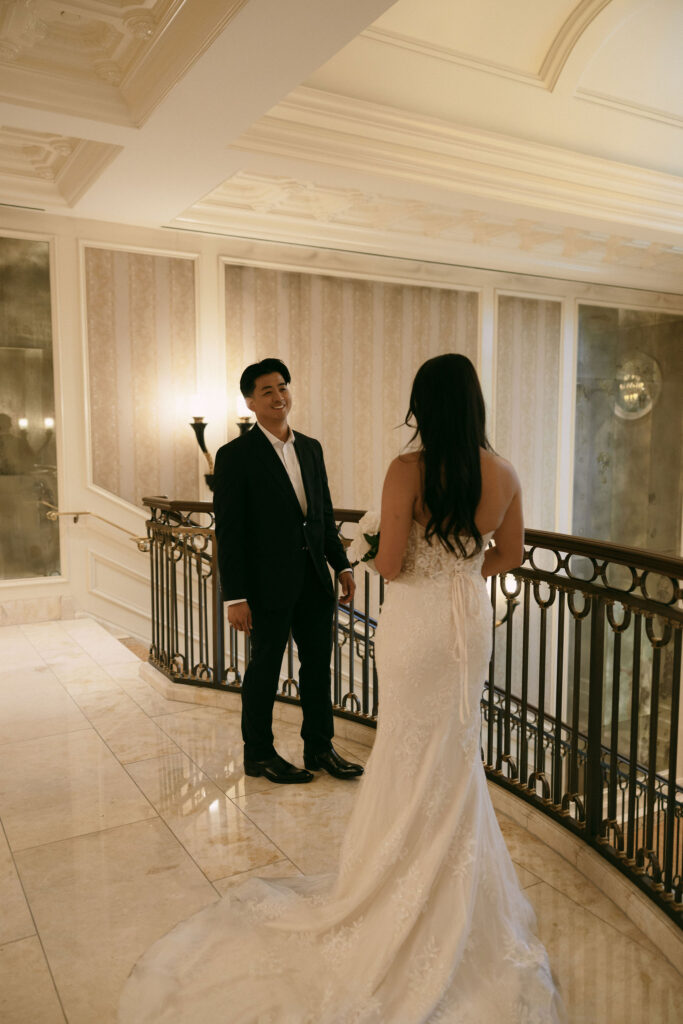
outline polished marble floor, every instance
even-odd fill
[[[239,719],[235,713],[165,699],[138,676],[139,659],[96,623],[87,619],[0,628],[0,1021],[4,1024],[106,1024],[115,1020],[118,993],[133,963],[156,938],[251,874],[278,876],[331,870],[359,783],[342,783],[323,775],[305,787],[277,787],[261,779],[246,779],[241,770]],[[621,911],[564,859],[502,814],[499,818],[522,884],[537,912],[540,930],[574,1024],[670,1024],[683,1021],[683,978]],[[279,751],[301,763],[297,726],[276,724]],[[336,745],[345,755],[364,760],[368,749],[345,740]]]

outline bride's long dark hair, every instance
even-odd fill
[[[481,550],[482,538],[474,519],[481,496],[482,485],[480,459],[480,448],[491,450],[485,431],[485,404],[475,368],[468,358],[459,354],[449,353],[429,359],[418,370],[413,383],[408,412],[405,419],[406,425],[416,427],[411,441],[420,438],[424,468],[424,503],[430,514],[425,533],[427,540],[435,536],[447,549],[464,557],[468,554],[460,534],[475,540],[475,553]]]

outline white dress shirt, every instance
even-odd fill
[[[290,426],[288,437],[283,441],[278,438],[267,430],[258,421],[252,429],[260,429],[273,446],[288,475],[305,518],[307,511],[307,500],[298,456],[296,451],[294,434]],[[243,602],[246,598],[229,600],[225,602],[226,607]],[[353,570],[349,568],[341,570],[341,572],[352,572]]]
[[[268,431],[257,422],[255,426],[263,432],[274,448],[285,468],[305,517],[307,513],[307,501],[298,456],[296,451],[293,431],[290,426],[288,436],[284,442]]]

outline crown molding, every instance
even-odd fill
[[[199,3],[187,3],[183,0],[175,0],[173,7],[161,28],[121,82],[121,93],[127,103],[131,118],[136,127],[142,126],[153,111],[175,85],[210,46],[240,10],[247,4],[248,0],[203,0]]]
[[[396,109],[301,86],[237,140],[234,149],[265,153],[356,169],[360,172],[438,187],[446,191],[566,214],[586,216],[601,222],[617,222],[628,227],[653,229],[670,235],[683,227],[683,180],[674,176],[486,131],[451,124],[440,119],[419,117]]]
[[[477,58],[469,54],[447,47],[388,29],[371,27],[362,32],[360,36],[378,43],[410,51],[431,58],[455,64],[460,67],[513,80],[534,87],[547,88],[546,82],[537,74],[522,71],[511,66]]]
[[[73,207],[78,200],[121,150],[120,146],[106,144],[84,140],[80,140],[73,153],[59,174],[56,179],[57,188],[69,207]]]
[[[67,136],[2,126],[0,130],[0,189],[4,198],[26,205],[37,202],[44,206],[70,207],[120,150],[119,146]]]
[[[392,46],[435,59],[452,63],[464,68],[516,81],[521,84],[546,90],[553,91],[574,48],[586,29],[611,0],[580,0],[559,29],[546,54],[537,73],[528,72],[503,64],[478,58],[472,55],[432,42],[389,29],[370,27],[360,34],[364,37],[378,43]]]
[[[571,12],[561,27],[551,45],[542,63],[539,73],[539,78],[549,91],[553,91],[558,81],[566,63],[582,35],[597,16],[610,4],[613,0],[581,0]]]
[[[577,88],[575,95],[577,99],[600,106],[616,110],[630,115],[648,120],[666,124],[679,129],[683,128],[683,117],[677,115],[670,111],[650,107],[628,100],[623,99],[596,91],[582,88]]]
[[[679,288],[683,277],[683,248],[612,233],[602,233],[525,218],[489,214],[457,205],[391,197],[350,188],[331,187],[285,177],[240,172],[175,220],[174,226],[291,243],[407,257],[525,273],[539,273],[640,287]]]

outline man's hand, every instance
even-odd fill
[[[242,631],[249,635],[252,629],[252,619],[251,610],[247,601],[244,601],[228,606],[228,622],[237,630]]]
[[[341,595],[339,599],[340,604],[349,605],[352,600],[355,593],[356,586],[352,571],[344,571],[338,576],[341,589]]]

